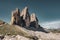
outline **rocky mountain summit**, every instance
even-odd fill
[[[16,25],[21,26],[27,29],[31,30],[35,30],[36,32],[36,30],[40,31],[44,31],[45,33],[45,30],[39,25],[37,15],[36,17],[35,13],[32,13],[30,16],[28,9],[28,7],[25,7],[22,11],[21,13],[20,11],[17,7],[16,10],[12,11],[11,21],[11,25]]]

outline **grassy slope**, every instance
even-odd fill
[[[20,34],[18,35],[24,36],[29,38],[33,38],[33,36],[29,34],[27,30],[21,27],[14,25],[5,24],[2,26],[0,26],[0,34],[7,35],[5,34],[15,35]]]
[[[30,31],[26,29],[16,25],[10,25],[6,23],[7,24],[5,24],[1,26],[0,27],[0,36],[1,34],[6,35],[8,34],[13,35],[19,35],[24,36],[31,39],[37,38],[36,37],[32,35],[27,31]],[[0,22],[4,22],[2,21],[0,21]]]

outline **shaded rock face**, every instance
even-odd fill
[[[24,26],[28,27],[30,24],[30,16],[28,10],[28,8],[26,7],[22,10],[21,14],[19,10],[19,9],[14,10],[12,13],[11,24],[22,26],[24,27]]]
[[[39,26],[37,17],[36,17],[35,13],[33,13],[30,15],[28,11],[28,7],[25,7],[20,14],[20,10],[17,8],[15,8],[17,9],[12,12],[11,23],[11,24],[16,25],[18,25],[24,27],[28,29],[36,30],[41,29],[43,30],[44,29],[40,26]]]
[[[38,20],[35,14],[33,14],[35,13],[31,14],[30,19],[30,26],[33,27],[38,28],[38,24],[39,26],[38,21]]]

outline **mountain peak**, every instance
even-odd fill
[[[20,25],[18,26],[24,27],[31,30],[39,30],[44,31],[42,27],[39,25],[38,20],[34,12],[33,14],[32,12],[31,16],[28,11],[28,7],[26,7],[22,10],[21,14],[18,8],[17,7],[15,11],[14,9],[13,15],[12,13],[11,24],[16,25]]]
[[[22,11],[20,15],[21,16],[23,16],[23,19],[26,19],[26,16],[29,15],[28,8],[29,7],[25,7]]]
[[[17,9],[16,7],[16,11],[19,11],[18,7]]]
[[[28,10],[28,9],[27,5],[24,9],[27,10]]]

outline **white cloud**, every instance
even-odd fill
[[[41,23],[41,26],[45,28],[56,28],[54,29],[59,28],[60,28],[60,21],[50,21],[52,22],[47,22]]]

